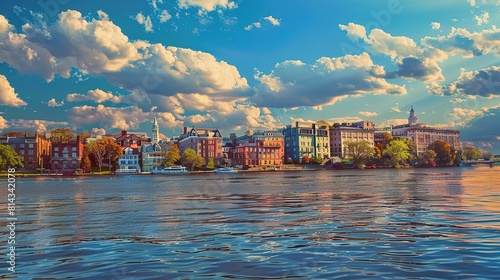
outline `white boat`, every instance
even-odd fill
[[[236,173],[237,171],[237,170],[231,167],[225,167],[221,168],[218,168],[213,171],[216,173]]]
[[[136,169],[116,169],[114,173],[116,175],[132,175],[139,174],[138,170]]]
[[[188,172],[187,168],[183,166],[169,166],[171,167],[166,167],[162,169],[155,169],[151,170],[151,173],[154,174],[187,174]]]

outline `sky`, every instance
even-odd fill
[[[460,129],[463,144],[500,154],[500,0],[407,1],[397,0],[306,1],[290,0],[202,0],[86,1],[62,0],[18,1],[8,0],[0,2],[0,129],[2,133],[11,131],[46,132],[53,128],[68,127],[76,132],[87,131],[97,134],[116,133],[122,130],[150,132],[153,118],[157,117],[162,135],[171,137],[180,135],[183,126],[219,128],[224,136],[236,132],[283,127],[296,121],[324,120],[331,123],[371,119],[378,127],[405,123],[413,105],[420,122],[436,127]]]

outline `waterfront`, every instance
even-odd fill
[[[17,250],[16,267],[18,279],[46,278],[55,279],[214,279],[220,278],[257,279],[311,278],[318,279],[378,277],[387,279],[419,277],[449,279],[494,279],[498,273],[500,260],[500,190],[499,167],[483,166],[472,168],[307,171],[287,172],[183,175],[177,176],[110,176],[83,178],[19,178],[17,185]],[[8,273],[5,264],[0,276]],[[7,197],[6,189],[1,189],[2,197]],[[6,211],[4,202],[0,211]]]

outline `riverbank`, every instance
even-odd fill
[[[325,167],[320,165],[305,165],[299,166],[293,165],[295,166],[281,166],[281,168],[259,168],[255,167],[247,170],[238,170],[238,173],[251,173],[256,172],[263,173],[286,172],[311,171],[330,171],[353,170],[366,170],[364,169],[359,169],[349,168],[337,169],[329,167]],[[19,172],[15,173],[15,177],[29,177],[34,178],[38,177],[43,178],[68,177],[91,177],[114,176],[124,176],[147,175],[159,176],[156,174],[151,174],[150,172],[146,172],[138,174],[115,174],[112,172],[105,171],[103,172],[99,172],[80,174],[70,174],[54,173],[50,174],[28,173]],[[214,170],[199,170],[195,171],[190,171],[189,174],[199,174],[214,173]],[[396,169],[398,168],[380,167],[375,168],[366,168],[367,170],[371,170],[375,169],[380,170]],[[452,168],[457,168],[461,166],[444,166],[440,167],[435,167],[431,169]],[[7,172],[0,172],[0,178],[6,178],[9,176]],[[398,169],[422,169],[409,166]],[[496,164],[490,167],[498,166],[500,165]],[[162,176],[168,176],[167,174]]]

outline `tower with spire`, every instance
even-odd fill
[[[154,143],[158,143],[160,139],[159,133],[159,129],[156,116],[154,119],[152,127],[152,142]]]
[[[408,124],[411,126],[416,125],[418,121],[418,118],[414,110],[412,105],[411,109],[410,114],[408,118]]]

